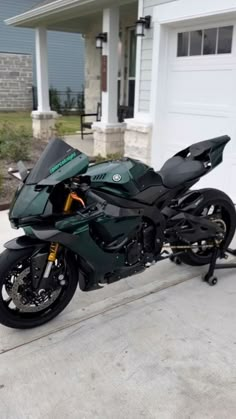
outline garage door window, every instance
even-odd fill
[[[178,33],[178,39],[177,56],[180,57],[190,56],[209,55],[224,54],[228,54],[232,52],[233,26],[224,26],[226,27],[212,28],[199,30],[195,31],[185,32]]]

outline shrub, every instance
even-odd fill
[[[76,104],[76,99],[73,95],[72,91],[70,87],[67,87],[66,92],[66,100],[64,102],[63,111],[65,114],[72,110],[71,109],[75,108]]]
[[[3,176],[0,171],[0,195],[1,197],[1,193],[3,188]]]
[[[49,91],[50,101],[50,105],[52,110],[58,112],[60,115],[61,111],[61,102],[58,91],[56,88],[51,87]]]
[[[10,159],[14,161],[23,160],[29,160],[30,149],[32,144],[32,138],[31,133],[27,131],[24,127],[15,128],[10,123],[4,123],[0,128],[0,159]]]
[[[120,153],[116,153],[114,154],[108,154],[107,157],[102,157],[100,154],[94,157],[94,158],[96,162],[97,163],[104,162],[110,160],[118,160],[122,158],[123,157]]]
[[[54,136],[61,139],[64,139],[66,132],[66,130],[62,122],[56,122],[53,132]]]
[[[85,108],[85,100],[84,91],[83,91],[77,94],[77,103],[78,113],[80,114],[84,112]]]

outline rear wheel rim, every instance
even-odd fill
[[[225,236],[221,244],[222,248],[227,240],[230,228],[230,215],[226,208],[223,204],[219,204],[213,202],[208,205],[205,205],[199,212],[194,214],[195,215],[203,216],[216,223],[221,223],[222,226],[224,226],[224,230]],[[213,251],[212,248],[207,248],[207,245],[214,245],[214,241],[210,241],[204,240],[193,244],[198,244],[199,249],[189,251],[192,255],[202,260],[208,260],[211,255]]]

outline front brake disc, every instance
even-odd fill
[[[24,280],[30,272],[30,268],[27,268],[16,277],[11,287],[7,287],[7,292],[13,303],[16,307],[18,309],[22,312],[38,312],[43,310],[50,306],[58,297],[61,291],[61,287],[49,293],[44,290],[39,290],[38,292],[34,292],[33,299],[32,297],[31,302],[29,298],[24,299],[22,294],[22,290],[26,290],[30,288],[29,287]]]

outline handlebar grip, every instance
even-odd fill
[[[108,205],[106,204],[108,203],[99,196],[90,190],[89,189],[86,193],[86,196],[90,198],[104,207],[104,206]]]

